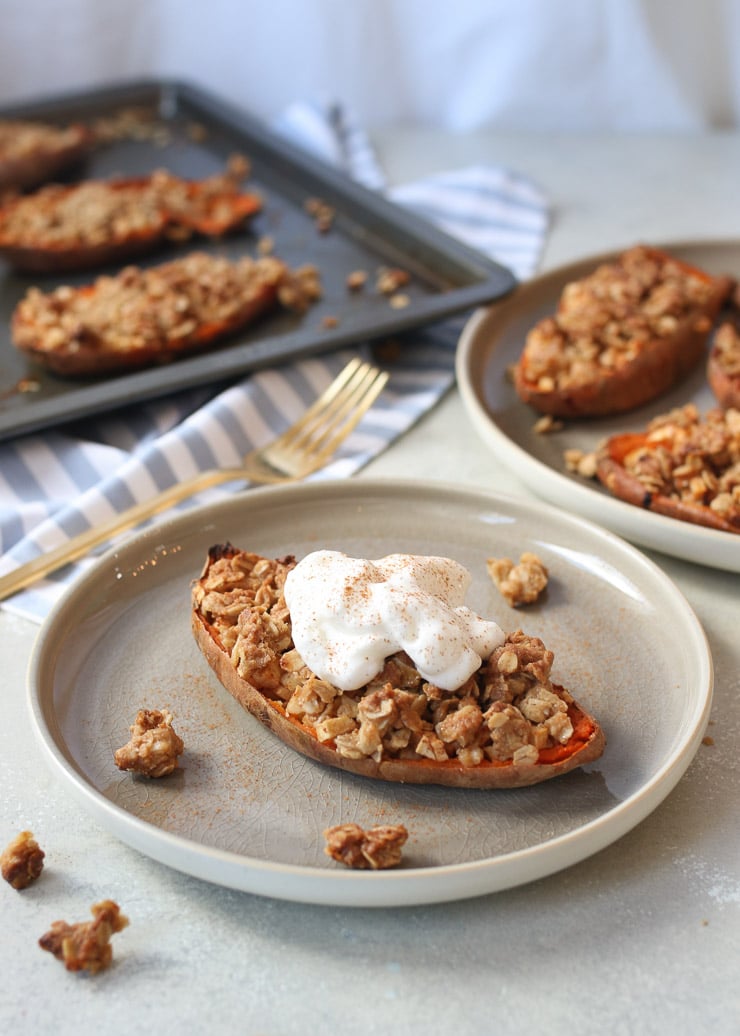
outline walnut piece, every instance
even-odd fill
[[[178,758],[184,750],[184,743],[172,727],[172,716],[169,712],[147,709],[138,711],[134,723],[130,728],[131,740],[115,752],[114,759],[119,769],[130,770],[148,777],[155,778],[165,776],[173,772],[178,767]]]
[[[489,558],[486,563],[488,572],[492,580],[509,605],[514,607],[535,602],[548,585],[548,570],[535,554],[528,552],[523,552],[517,565],[510,558]]]
[[[353,869],[385,869],[397,866],[401,862],[402,848],[408,837],[408,830],[402,825],[379,825],[365,830],[354,822],[325,829],[324,836],[327,841],[325,852],[328,856]]]
[[[21,832],[5,849],[0,856],[0,869],[3,879],[9,883],[12,887],[18,890],[25,888],[41,875],[45,855],[30,831]]]
[[[112,935],[120,931],[129,924],[128,918],[120,912],[118,905],[110,900],[105,900],[92,906],[93,921],[76,923],[71,925],[64,921],[55,921],[49,930],[38,940],[41,948],[50,952],[70,971],[86,970],[93,974],[109,966],[112,960],[112,949],[110,942]]]

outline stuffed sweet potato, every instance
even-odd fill
[[[555,314],[541,321],[530,331],[515,370],[515,387],[521,399],[542,413],[562,417],[599,416],[627,411],[650,401],[680,380],[701,358],[714,321],[734,282],[728,277],[713,277],[653,247],[637,246],[621,254],[614,262],[602,264],[590,275],[565,286]]]
[[[728,322],[719,327],[714,337],[707,365],[707,378],[713,393],[722,407],[740,409],[740,333],[735,325]]]
[[[81,161],[93,144],[94,136],[91,130],[82,124],[74,124],[62,127],[41,122],[17,119],[1,119],[0,124],[0,191],[27,189],[51,180]]]
[[[165,363],[187,354],[209,348],[280,305],[300,311],[320,296],[319,273],[311,266],[292,271],[276,257],[245,258],[235,261],[196,251],[180,259],[143,269],[131,265],[114,276],[103,276],[82,287],[63,286],[47,293],[32,287],[15,309],[10,322],[14,347],[54,373],[69,376],[95,376]]]
[[[88,269],[125,261],[160,247],[169,240],[183,240],[195,234],[207,237],[220,237],[240,227],[261,209],[261,200],[256,194],[240,191],[238,176],[228,173],[197,181],[184,180],[165,171],[157,171],[149,176],[105,181],[89,180],[73,185],[49,185],[32,194],[13,199],[0,209],[0,255],[17,270],[39,273],[56,273]]]
[[[596,453],[596,477],[616,496],[629,503],[680,520],[732,533],[740,533],[740,409],[711,410],[702,419],[695,405],[689,404],[653,420],[644,432],[620,434],[609,438]]]
[[[553,656],[537,638],[513,632],[457,691],[447,692],[423,679],[407,654],[398,651],[386,659],[378,675],[357,690],[343,692],[310,670],[294,647],[291,620],[284,594],[285,580],[296,563],[293,557],[272,560],[225,545],[211,548],[203,571],[192,587],[192,626],[197,645],[221,682],[237,701],[292,749],[326,765],[363,776],[388,781],[476,788],[509,788],[536,784],[599,758],[606,742],[602,728],[566,691],[549,679]]]

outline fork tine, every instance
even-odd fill
[[[343,369],[320,396],[309,407],[302,416],[297,420],[283,433],[274,441],[283,444],[291,443],[294,438],[301,433],[306,426],[319,415],[324,413],[327,407],[331,405],[338,394],[345,390],[346,386],[356,374],[359,367],[364,366],[359,358],[354,357]]]
[[[295,429],[291,447],[297,450],[317,447],[336,424],[351,412],[376,374],[376,369],[368,364],[360,364],[351,377],[323,410],[313,415],[309,421],[303,422],[300,428]]]
[[[334,418],[320,437],[311,446],[310,466],[307,466],[306,474],[322,466],[331,456],[354,429],[381,393],[389,377],[388,372],[370,371],[371,380],[359,388],[353,395],[352,399],[339,415]],[[326,442],[327,436],[333,431],[333,436]],[[317,450],[318,444],[322,444]]]

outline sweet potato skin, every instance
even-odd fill
[[[715,346],[711,349],[707,365],[707,379],[711,389],[720,406],[725,409],[732,408],[740,409],[740,374],[730,373],[720,359],[719,349]]]
[[[605,735],[598,723],[574,703],[569,710],[575,733],[566,749],[541,753],[541,762],[523,764],[486,762],[474,767],[465,767],[457,761],[437,762],[428,759],[412,760],[393,759],[377,762],[370,758],[352,759],[342,756],[331,747],[331,742],[322,743],[299,721],[287,715],[281,703],[268,698],[239,676],[229,657],[221,647],[204,617],[194,609],[191,615],[193,633],[199,648],[220,682],[236,701],[290,748],[322,764],[361,776],[395,783],[428,784],[474,789],[502,789],[529,786],[560,775],[596,759],[602,754],[605,746]]]
[[[712,289],[701,311],[682,324],[672,336],[643,339],[635,356],[617,369],[605,368],[590,381],[568,387],[541,388],[531,376],[526,345],[514,369],[514,385],[519,398],[541,413],[564,418],[595,417],[625,412],[636,408],[656,398],[682,379],[701,360],[712,324],[733,288],[734,280],[728,276],[713,277],[654,248],[645,248],[646,254],[656,259],[669,259],[688,273],[701,277]]]
[[[598,450],[596,472],[598,480],[616,497],[628,503],[681,521],[727,532],[740,533],[740,528],[705,505],[671,498],[663,494],[649,492],[639,480],[627,470],[624,464],[625,457],[633,451],[648,444],[648,436],[642,433],[625,433],[608,438]]]

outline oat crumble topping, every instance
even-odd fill
[[[137,712],[134,724],[130,727],[131,737],[130,741],[114,753],[114,760],[118,768],[122,770],[133,771],[147,777],[156,778],[171,774],[178,766],[178,757],[184,752],[184,743],[172,727],[173,715],[167,711],[143,709]]]
[[[502,595],[511,607],[535,602],[547,587],[549,574],[547,569],[538,556],[530,552],[523,552],[520,557],[519,563],[515,564],[510,558],[489,558],[486,563],[488,572],[492,580]]]
[[[380,825],[365,829],[354,823],[349,823],[328,828],[323,832],[327,842],[325,854],[352,869],[385,869],[397,866],[401,862],[403,846],[408,838],[408,832],[404,825]]]
[[[565,286],[555,315],[541,320],[528,334],[525,347],[527,380],[545,392],[588,384],[605,370],[618,370],[635,358],[647,340],[673,336],[681,324],[705,303],[713,291],[712,281],[688,271],[677,260],[659,256],[643,245],[625,251],[616,262],[601,265],[590,275]],[[697,321],[708,333],[710,326],[709,318],[698,316]]]
[[[670,499],[705,506],[740,529],[740,410],[732,408],[723,411],[717,408],[711,410],[702,418],[695,404],[691,403],[654,419],[648,424],[645,442],[627,454],[622,461],[625,470],[640,482],[649,494],[659,494]]]
[[[320,742],[330,742],[338,753],[346,758],[455,760],[470,768],[487,761],[537,762],[540,751],[567,744],[574,732],[568,709],[572,699],[566,690],[555,690],[550,679],[553,655],[538,638],[517,631],[508,635],[504,644],[458,689],[451,693],[423,680],[404,652],[392,655],[371,683],[356,691],[342,692],[310,671],[292,644],[290,616],[283,595],[284,580],[296,561],[291,557],[273,560],[225,547],[193,588],[193,604],[212,627],[240,677],[284,708],[286,715],[300,721]]]
[[[53,922],[51,928],[38,940],[41,948],[51,953],[59,960],[63,962],[67,970],[74,971],[86,970],[91,973],[96,973],[108,967],[112,960],[112,949],[110,942],[112,935],[124,929],[128,924],[128,918],[120,912],[119,906],[111,900],[105,900],[91,907],[93,921],[72,924],[62,921]]]
[[[4,880],[17,890],[24,889],[39,877],[42,871],[45,854],[30,831],[24,830],[9,844],[0,855],[0,872]]]

